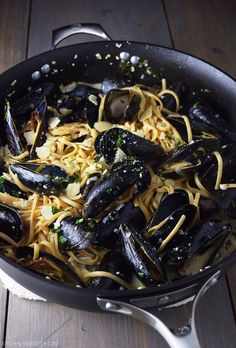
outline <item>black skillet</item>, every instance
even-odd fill
[[[112,41],[99,24],[77,24],[58,29],[53,32],[52,50],[29,59],[17,65],[4,73],[0,77],[0,111],[3,116],[3,107],[6,96],[12,101],[25,94],[28,87],[43,81],[54,81],[58,84],[74,81],[101,82],[105,77],[116,78],[119,71],[120,53],[125,52],[132,56],[139,57],[141,61],[147,58],[149,67],[158,75],[154,77],[143,68],[137,68],[132,77],[133,81],[150,84],[163,77],[173,81],[183,81],[199,94],[207,92],[207,98],[214,102],[216,108],[221,110],[234,128],[236,124],[235,116],[236,110],[236,84],[234,79],[215,67],[197,58],[182,52],[164,47],[137,42],[121,41]],[[112,290],[100,291],[75,287],[44,278],[16,264],[0,253],[0,267],[17,282],[31,291],[46,299],[63,305],[88,311],[107,311],[126,314],[144,321],[155,328],[165,339],[171,347],[199,347],[194,320],[195,307],[200,296],[222,276],[236,260],[236,252],[212,267],[208,268],[196,275],[187,277],[169,284],[140,290]],[[185,327],[177,330],[171,330],[156,317],[141,308],[152,307],[162,308],[190,298],[194,299],[190,321]],[[85,33],[100,36],[106,41],[93,42],[74,45],[57,49],[54,49],[59,42],[69,36],[78,33]]]

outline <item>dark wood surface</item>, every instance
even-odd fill
[[[168,0],[162,1],[156,0],[142,1],[122,0],[114,2],[107,0],[94,1],[70,0],[31,1],[21,0],[0,0],[0,72],[28,57],[50,49],[51,29],[70,23],[87,22],[100,22],[114,39],[125,39],[150,42],[169,46],[173,45],[177,48],[194,54],[208,60],[236,77],[235,50],[236,42],[234,38],[236,23],[234,19],[236,6],[234,1],[220,1]],[[159,347],[163,348],[168,347],[160,336],[147,326],[137,321],[121,316],[88,313],[63,307],[56,304],[21,300],[10,294],[7,309],[6,290],[0,290],[0,340],[6,325],[5,336],[6,342],[5,347],[46,347],[90,348],[111,347],[115,348],[136,347],[154,348]],[[202,347],[210,348],[235,347],[236,343],[235,316],[236,300],[236,267],[228,273],[227,280],[223,278],[201,301],[197,314],[197,325]],[[180,308],[164,310],[158,313],[159,317],[165,321],[171,326],[176,327],[185,323],[189,310],[189,304]],[[93,38],[77,36],[68,40],[65,44],[78,42]],[[3,320],[8,309],[6,322]]]

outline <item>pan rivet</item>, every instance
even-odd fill
[[[36,80],[40,79],[41,75],[39,71],[34,71],[36,72],[32,73],[32,79],[35,80]]]
[[[130,62],[134,65],[137,65],[139,63],[140,59],[141,58],[137,56],[133,56],[130,58]]]
[[[127,61],[129,59],[130,55],[128,52],[121,52],[120,55],[119,54],[121,60]]]
[[[170,297],[166,295],[166,296],[161,297],[158,301],[158,303],[162,305],[163,304],[165,304],[169,301]]]
[[[45,74],[49,73],[51,69],[50,65],[48,64],[44,64],[41,68],[41,72]]]
[[[106,309],[109,310],[114,310],[118,309],[119,306],[115,304],[108,302],[107,302],[105,306]]]

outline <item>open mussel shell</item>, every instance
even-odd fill
[[[48,126],[48,122],[50,115],[51,117],[51,112],[47,111],[47,103],[45,99],[43,99],[37,107],[35,111],[33,112],[32,116],[33,120],[36,124],[36,130],[34,140],[32,145],[30,149],[30,153],[29,155],[30,159],[33,159],[36,155],[36,147],[39,147],[43,145],[46,140],[46,133]]]
[[[103,156],[108,163],[112,163],[115,159],[117,151],[120,148],[128,157],[131,156],[135,157],[141,160],[155,168],[163,162],[164,162],[166,156],[164,150],[158,145],[153,143],[153,142],[138,136],[128,131],[124,130],[120,128],[113,128],[103,133],[96,144],[96,151]]]
[[[2,176],[0,176],[0,192],[9,194],[9,195],[20,198],[26,199],[27,197],[26,193],[21,190],[17,185],[11,182]]]
[[[90,175],[86,181],[85,187],[81,188],[81,192],[83,196],[84,199],[86,199],[86,198],[93,187],[97,181],[98,180],[100,179],[101,175],[100,173],[94,173]]]
[[[152,286],[156,285],[161,282],[163,282],[165,278],[163,269],[157,253],[150,244],[148,240],[139,232],[130,226],[123,224],[120,227],[120,247],[122,252],[129,262],[136,277],[143,283],[148,286]]]
[[[150,228],[153,226],[157,225],[164,220],[180,207],[189,204],[189,200],[188,196],[185,191],[177,191],[172,194],[168,194],[164,195],[161,201],[159,206],[150,222],[148,224],[148,228]]]
[[[70,216],[66,217],[61,221],[59,231],[59,245],[61,250],[84,249],[89,246],[95,241],[98,231],[98,225],[95,220],[91,218],[75,217]]]
[[[105,175],[98,180],[89,193],[85,201],[84,208],[84,214],[89,217],[94,217],[107,207],[130,188],[134,187],[135,191],[135,194],[140,193],[147,189],[151,181],[151,176],[149,172],[142,162],[138,160],[127,160],[115,163],[107,176]]]
[[[220,134],[221,136],[231,140],[231,141],[235,142],[235,138],[236,132],[231,130],[231,128],[229,124],[218,111],[214,110],[211,105],[210,105],[205,102],[200,101],[191,106],[188,113],[191,125],[194,131],[199,131],[208,132],[212,134]]]
[[[132,280],[132,270],[130,265],[124,256],[120,251],[116,250],[109,250],[103,257],[98,269],[98,271],[103,271],[108,272],[117,276],[122,279],[128,283]],[[113,280],[107,277],[99,277],[92,280],[88,285],[89,288],[104,289],[120,289],[120,284]]]
[[[76,274],[70,266],[54,256],[45,252],[41,251],[39,253],[39,258],[33,261],[34,250],[33,248],[24,246],[26,247],[18,247],[16,250],[16,255],[17,259],[26,259],[23,263],[24,266],[33,271],[44,276],[50,277],[50,278],[74,285],[81,286],[83,285],[83,283],[79,276]]]
[[[24,152],[24,148],[21,142],[16,126],[14,120],[12,116],[9,102],[6,102],[5,108],[4,125],[7,142],[9,149],[13,156],[18,156]]]
[[[157,227],[157,230],[153,232],[149,238],[150,243],[157,249],[162,248],[163,242],[165,245],[165,249],[170,247],[173,241],[178,239],[178,236],[186,233],[187,229],[191,226],[196,216],[197,212],[197,206],[190,204],[182,206],[177,209],[170,215],[166,218],[165,222],[161,227]],[[167,239],[170,235],[172,231],[176,228],[177,224],[180,220],[183,215],[185,216],[185,219],[180,227],[171,239],[167,243]],[[145,232],[148,232],[150,229],[149,225],[148,228]]]
[[[96,245],[103,246],[109,248],[114,248],[118,241],[119,227],[122,223],[125,224],[127,223],[132,226],[136,229],[142,230],[146,224],[146,220],[144,215],[142,211],[139,207],[135,207],[132,202],[128,202],[127,204],[123,204],[119,206],[104,217],[100,220],[99,225],[99,232],[96,241]]]
[[[55,92],[56,88],[56,87],[54,83],[46,82],[40,84],[39,84],[30,91],[24,96],[16,101],[12,104],[12,112],[15,118],[22,116],[27,117],[28,120],[29,119],[31,112],[35,110],[43,99],[48,98]]]
[[[193,141],[189,143],[184,144],[180,146],[167,155],[166,159],[161,165],[159,172],[160,175],[174,178],[179,176],[188,177],[192,175],[194,171],[199,170],[204,164],[208,162],[209,158],[208,153],[211,153],[216,150],[219,149],[220,145],[218,139],[202,138]],[[198,152],[199,150],[204,150],[205,154],[206,155],[202,155],[202,151],[200,152],[200,156]]]
[[[128,90],[117,90],[113,89],[105,96],[104,109],[104,114],[103,112],[104,119],[112,123],[116,124],[120,123],[121,124],[127,121],[132,121],[136,116],[139,110],[140,106],[141,99],[139,95],[138,95],[132,91]]]
[[[223,183],[230,183],[235,182],[236,178],[236,165],[235,167],[236,159],[236,146],[229,146],[222,149],[221,154],[223,162],[223,171],[221,181]],[[218,168],[218,162],[215,156],[213,154],[210,159],[199,171],[199,179],[202,184],[209,192],[214,191],[215,186],[217,178]]]
[[[229,188],[227,189],[219,190],[218,195],[218,200],[222,210],[229,216],[227,217],[233,218],[231,219],[236,219],[236,188]]]
[[[30,190],[43,194],[48,195],[57,195],[64,190],[68,183],[68,177],[66,173],[62,168],[55,165],[39,165],[35,168],[35,166],[30,164],[27,167],[27,164],[13,164],[9,166],[12,173],[17,175],[20,182]],[[34,169],[30,169],[32,166]]]
[[[227,236],[231,231],[232,227],[230,223],[223,221],[208,221],[195,226],[189,230],[187,234],[183,238],[181,243],[179,239],[177,243],[172,243],[172,248],[164,256],[163,260],[166,264],[175,266],[181,264],[194,255],[198,253],[202,253],[208,248],[217,240]]]
[[[18,211],[12,208],[2,204],[0,204],[0,232],[7,235],[8,236],[16,242],[18,242],[22,239],[23,235],[23,223],[21,217],[18,212]]]
[[[183,102],[183,101],[188,90],[187,86],[181,81],[178,81],[168,86],[168,89],[171,90],[176,93],[180,101],[180,103]],[[176,99],[175,99],[173,95],[169,93],[164,93],[166,94],[162,94],[160,98],[165,108],[166,109],[170,111],[177,111]]]

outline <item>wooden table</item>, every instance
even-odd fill
[[[174,47],[205,59],[223,69],[236,78],[236,63],[235,59],[236,45],[235,35],[236,27],[236,2],[216,0],[148,0],[121,0],[117,1],[105,0],[96,1],[88,0],[0,0],[0,73],[28,57],[49,50],[52,29],[66,24],[84,22],[97,22],[102,24],[112,38],[142,41]],[[88,313],[63,307],[56,304],[21,300],[0,288],[0,339],[4,347],[38,347],[99,348],[110,347],[114,348],[167,347],[161,337],[150,328],[140,322],[121,316]],[[236,306],[236,266],[202,299],[198,310],[197,321],[198,330],[202,347],[211,348],[236,348],[235,312]],[[189,306],[185,305],[181,309],[160,311],[159,316],[173,327],[183,324],[187,317]],[[83,40],[94,40],[90,37],[77,37],[67,41],[73,43]]]

